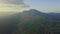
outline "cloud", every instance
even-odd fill
[[[0,0],[0,2],[2,2],[10,4],[24,4],[23,0]]]
[[[24,2],[22,1],[24,0],[0,0],[0,12],[9,12],[14,11],[18,11],[22,10],[26,7]]]

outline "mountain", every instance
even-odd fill
[[[56,32],[56,34],[60,33],[60,13],[43,13],[39,11],[34,9],[29,9],[31,10],[23,11],[24,12],[20,13],[20,17],[21,21],[20,19],[20,24],[18,24],[18,30],[19,28],[21,33],[19,34],[23,34],[23,32],[26,34],[43,34],[43,32],[47,32],[46,34],[50,34],[48,32],[53,31],[50,33],[54,32],[52,33]],[[57,33],[57,31],[58,31],[58,32]]]
[[[0,18],[1,17],[1,18],[0,19],[0,34],[44,34],[44,31],[46,34],[50,34],[48,32],[52,31],[53,33],[56,32],[56,33],[57,34],[57,32],[58,31],[59,31],[58,34],[59,32],[60,34],[60,13],[44,13],[39,11],[35,9],[29,9],[31,10],[26,10],[22,12],[12,14],[10,13],[9,12],[7,16],[7,14],[3,14],[3,15],[0,14],[1,15]],[[6,15],[6,16],[5,17],[5,15]],[[2,17],[1,16],[4,16]]]
[[[21,16],[28,18],[40,17],[45,15],[43,14],[45,13],[43,13],[39,11],[34,9],[31,9],[27,11],[23,11],[21,14]]]
[[[48,23],[48,19],[46,19],[45,13],[43,13],[39,11],[34,9],[29,9],[31,10],[24,11],[18,14],[20,14],[20,22],[21,23],[17,24],[17,27],[20,32],[20,34],[24,34],[22,33],[27,34],[39,34],[43,32],[44,31],[46,30],[43,28],[47,28],[49,26]],[[48,25],[48,26],[47,27],[47,25]]]

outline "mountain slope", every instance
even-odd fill
[[[43,32],[44,31],[45,31],[44,27],[45,28],[49,27],[47,26],[48,24],[48,19],[46,19],[45,15],[44,17],[45,13],[43,13],[37,10],[33,9],[30,10],[26,11],[25,11],[21,13],[20,14],[20,22],[17,27],[18,29],[16,30],[20,31],[18,33],[20,32],[20,34],[24,34],[22,33],[27,34],[39,34]],[[47,29],[47,31],[48,31],[48,30]]]

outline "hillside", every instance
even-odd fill
[[[13,13],[12,14],[10,13],[1,14],[0,12],[0,34],[45,34],[43,33],[49,34],[49,32],[53,33],[52,32],[56,34],[60,34],[60,13],[44,13],[34,9],[29,9],[31,10],[26,10],[22,12],[17,13]],[[3,16],[3,17],[2,18],[2,16]]]

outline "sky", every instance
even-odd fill
[[[24,4],[23,0],[0,0],[0,13],[3,12],[16,12],[20,11],[25,8],[25,4]]]
[[[30,8],[36,9],[41,11],[44,12],[55,12],[59,13],[60,11],[60,0],[24,0],[25,3],[30,6]]]
[[[9,12],[14,11],[19,11],[24,9],[36,9],[42,12],[46,12],[46,13],[50,12],[54,12],[59,13],[60,11],[60,0],[0,0],[0,12],[7,12],[11,11]],[[24,8],[27,6],[28,6],[30,7]],[[25,5],[26,5],[26,6],[25,6]]]

